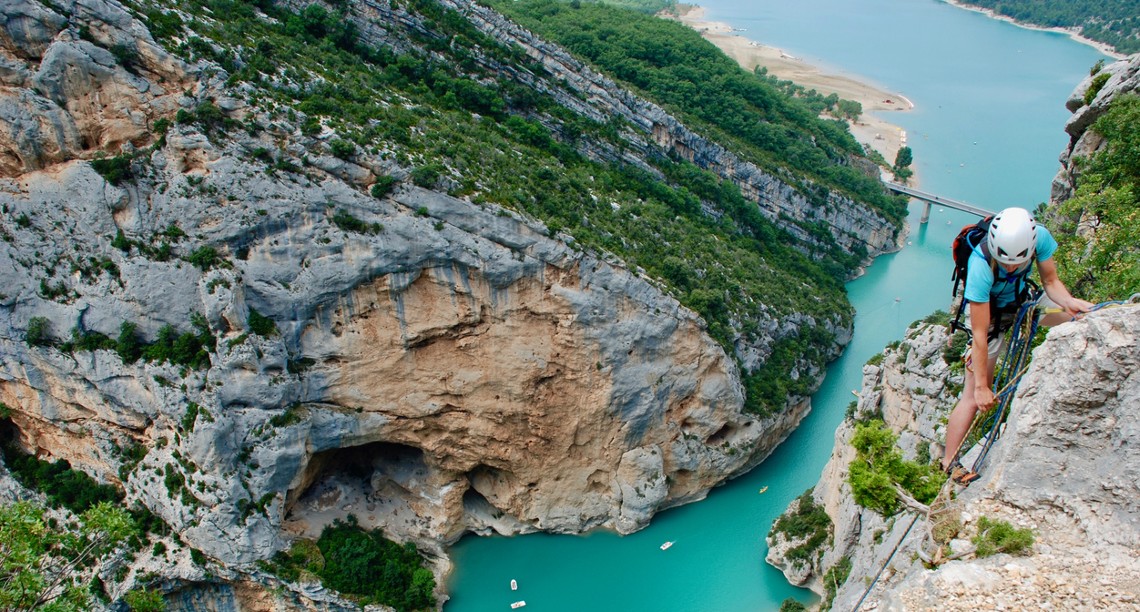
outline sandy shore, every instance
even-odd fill
[[[881,118],[868,113],[887,111],[906,111],[913,108],[913,104],[901,94],[889,92],[848,76],[826,73],[779,48],[767,46],[734,33],[733,28],[725,23],[707,21],[704,7],[681,5],[679,15],[660,14],[662,17],[676,19],[698,32],[749,71],[760,65],[766,67],[769,73],[783,80],[790,80],[808,89],[814,89],[826,95],[834,92],[841,98],[860,102],[865,113],[849,128],[857,140],[881,153],[888,162],[893,163],[898,149],[906,143],[905,131]]]

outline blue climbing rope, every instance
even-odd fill
[[[1026,368],[1032,348],[1032,341],[1038,330],[1042,311],[1037,304],[1045,292],[1037,291],[1032,299],[1026,301],[1020,308],[1010,333],[1010,345],[994,377],[995,407],[989,414],[984,416],[978,426],[984,431],[982,449],[972,467],[973,471],[979,473],[991,447],[1000,435],[1010,405]],[[1089,312],[1140,302],[1140,294],[1135,294],[1127,300],[1114,300],[1099,303],[1090,308]]]
[[[990,449],[1000,434],[1021,377],[1030,355],[1032,340],[1038,329],[1041,313],[1037,306],[1042,293],[1038,292],[1034,299],[1028,300],[1020,307],[1010,332],[1009,348],[1002,359],[994,378],[995,406],[982,420],[978,425],[984,432],[982,449],[971,469],[979,473]]]

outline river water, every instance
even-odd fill
[[[765,534],[790,501],[816,482],[832,450],[834,432],[861,381],[861,364],[892,340],[900,338],[909,323],[949,304],[950,240],[971,216],[935,207],[928,225],[918,225],[921,204],[912,203],[906,247],[897,253],[879,257],[863,276],[846,285],[856,312],[854,341],[832,365],[805,421],[762,465],[710,493],[706,500],[660,513],[648,528],[626,537],[603,531],[579,536],[466,537],[451,549],[456,566],[447,586],[452,597],[445,612],[508,610],[511,602],[522,599],[535,611],[775,611],[786,597],[812,602],[811,592],[790,586],[779,572],[765,563]],[[934,0],[701,0],[709,20],[727,22],[751,39],[780,48],[832,72],[854,76],[907,96],[917,107],[909,113],[888,113],[887,118],[907,131],[922,189],[994,210],[1014,204],[1030,208],[1048,199],[1050,182],[1058,167],[1057,157],[1068,141],[1062,127],[1069,116],[1063,105],[1068,95],[1103,55],[1060,34],[1024,29]],[[658,548],[666,540],[676,542],[667,552]],[[519,591],[510,592],[510,579],[518,580]]]

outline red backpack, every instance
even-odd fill
[[[959,303],[950,326],[951,333],[957,330],[971,332],[961,321],[966,305],[963,286],[966,280],[968,269],[968,261],[976,247],[988,262],[992,262],[986,242],[986,237],[994,216],[990,215],[973,224],[963,227],[953,241],[952,246],[954,265],[951,280],[953,284],[952,297],[957,296],[959,289],[963,288],[963,295]],[[1020,275],[1008,277],[1011,282],[1018,282],[1014,306],[999,309],[993,306],[991,312],[993,319],[993,333],[994,338],[1005,328],[1001,325],[1003,312],[1015,311],[1028,296],[1031,283],[1027,278],[1033,266],[1028,266]]]

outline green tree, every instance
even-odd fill
[[[858,424],[851,443],[856,450],[856,457],[849,465],[848,481],[852,488],[853,497],[858,504],[886,516],[894,514],[898,509],[899,503],[895,486],[900,486],[919,502],[930,503],[937,494],[944,479],[943,475],[931,465],[923,465],[904,459],[896,444],[897,438],[880,419]]]
[[[836,104],[839,116],[851,122],[856,122],[863,112],[861,103],[852,100],[840,99]]]
[[[160,592],[147,589],[136,588],[128,592],[123,598],[131,612],[163,612],[166,608],[165,602]]]
[[[28,346],[46,346],[51,343],[50,330],[50,323],[48,319],[44,317],[33,317],[29,319],[25,339]]]
[[[77,611],[90,609],[90,594],[85,580],[86,572],[103,559],[120,543],[138,531],[127,511],[106,502],[92,507],[80,516],[78,529],[72,530],[49,526],[45,519],[43,509],[26,501],[0,507],[0,604],[8,610],[30,610]]]

